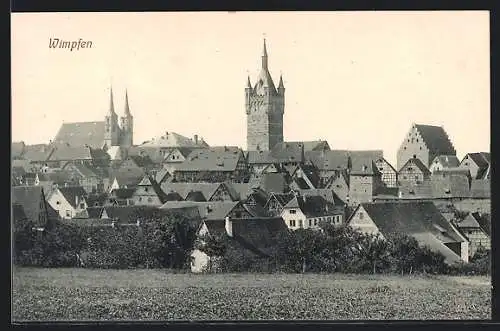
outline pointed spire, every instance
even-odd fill
[[[268,68],[268,57],[266,43],[266,39],[264,38],[263,48],[262,63],[262,69],[267,70]]]
[[[284,89],[284,82],[283,84],[282,74],[280,74],[280,79],[278,89]]]
[[[112,86],[111,84],[110,91],[110,105],[109,112],[113,114],[116,112],[114,112],[114,108],[113,91]]]
[[[252,88],[249,76],[247,76],[247,83],[246,88]]]
[[[125,115],[127,116],[131,116],[131,115],[129,107],[128,95],[128,91],[126,88],[125,99]]]

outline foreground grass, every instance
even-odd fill
[[[234,319],[257,320],[316,320],[405,319],[491,319],[491,284],[489,277],[413,277],[354,275],[328,275],[308,274],[304,275],[234,274],[201,275],[187,274],[173,274],[163,270],[112,270],[15,268],[13,278],[13,292],[12,319],[16,321],[39,320],[230,320]]]

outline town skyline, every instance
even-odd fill
[[[490,131],[489,80],[489,25],[487,12],[464,12],[376,13],[175,13],[23,14],[14,14],[12,21],[12,91],[12,140],[30,144],[47,143],[54,138],[63,122],[103,121],[109,105],[109,87],[113,87],[115,111],[123,115],[126,89],[135,123],[134,143],[138,144],[169,131],[192,137],[197,134],[211,145],[236,145],[246,149],[246,122],[244,92],[247,74],[254,85],[260,65],[264,30],[268,47],[270,72],[276,85],[282,73],[285,87],[284,137],[286,141],[326,140],[332,149],[381,149],[388,161],[395,166],[396,152],[412,123],[444,126],[460,157],[469,152],[489,151]],[[92,41],[92,48],[73,51],[48,48],[49,38],[57,38],[57,31],[66,31],[61,38]],[[282,33],[277,22],[289,26],[292,32]],[[160,36],[169,42],[160,45],[151,41]],[[146,21],[149,25],[135,31],[138,24]],[[37,131],[25,123],[38,123]],[[249,24],[258,21],[258,30]],[[128,37],[113,39],[120,34]],[[308,30],[300,30],[309,24]]]

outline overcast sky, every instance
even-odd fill
[[[270,71],[276,85],[282,72],[286,90],[285,99],[284,132],[286,141],[327,139],[332,149],[382,149],[387,159],[394,164],[397,150],[412,123],[443,125],[453,142],[460,158],[467,152],[488,151],[490,147],[489,18],[487,11],[467,12],[423,12],[331,12],[159,13],[27,13],[12,14],[12,140],[30,143],[43,143],[53,139],[63,122],[102,121],[109,106],[109,87],[112,82],[118,116],[123,113],[125,88],[129,90],[129,101],[135,124],[134,144],[138,144],[170,130],[187,136],[200,135],[211,145],[238,145],[246,149],[246,119],[244,103],[244,87],[249,73],[253,85],[261,64],[263,34],[267,40]],[[49,38],[92,40],[92,48],[71,52],[64,49],[48,49]]]

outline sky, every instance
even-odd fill
[[[16,13],[11,15],[12,73],[12,141],[23,141],[28,144],[47,143],[54,138],[63,122],[103,121],[109,106],[110,85],[113,87],[115,111],[123,115],[125,90],[128,90],[130,108],[134,118],[134,143],[138,144],[169,131],[191,137],[196,133],[211,145],[237,145],[246,149],[246,122],[244,90],[248,74],[253,85],[261,66],[263,38],[266,38],[270,71],[276,86],[282,73],[285,87],[284,139],[289,141],[326,139],[332,149],[382,149],[387,160],[395,165],[397,151],[412,123],[444,126],[461,159],[465,153],[490,150],[490,102],[489,13],[485,11],[385,12],[367,11],[363,12],[292,12],[90,13]],[[49,38],[92,41],[92,48],[74,50],[49,48]]]

